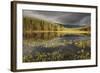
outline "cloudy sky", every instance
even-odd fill
[[[73,12],[75,13],[69,12],[60,12],[56,11],[58,12],[54,11],[44,11],[30,10],[23,10],[23,16],[34,17],[48,21],[54,22],[55,23],[59,23],[67,25],[86,25],[84,24],[88,25],[86,24],[90,25],[90,18],[91,18],[89,13],[77,13]]]

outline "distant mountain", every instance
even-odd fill
[[[82,31],[90,31],[91,29],[91,27],[89,26],[85,26],[79,29]]]
[[[83,26],[77,25],[63,25],[64,27],[69,28],[76,28],[81,27]]]

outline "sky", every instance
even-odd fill
[[[90,23],[91,15],[88,13],[82,13],[68,12],[62,12],[58,11],[60,12],[56,11],[45,11],[31,10],[23,10],[23,16],[33,17],[41,19],[52,22],[57,23],[58,23],[66,25],[90,25]]]

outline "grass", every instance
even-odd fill
[[[69,60],[77,60],[86,59],[90,59],[91,55],[90,50],[90,40],[86,40],[80,41],[81,40],[77,41],[71,41],[73,42],[66,41],[62,41],[63,43],[63,46],[61,42],[61,41],[58,41],[54,42],[53,41],[54,45],[52,45],[46,42],[47,41],[39,42],[37,40],[37,43],[31,45],[37,46],[42,45],[43,42],[44,44],[44,46],[41,46],[43,47],[39,49],[43,50],[52,50],[52,52],[40,51],[39,52],[37,48],[36,50],[38,51],[34,52],[34,56],[33,53],[27,54],[29,55],[24,55],[23,58],[23,62],[33,62],[48,61],[54,61]],[[69,50],[64,51],[62,50],[62,48],[58,47],[61,45],[62,47],[65,46],[72,45],[77,47],[78,48],[73,48],[74,49],[73,50],[72,52],[70,49],[72,49],[72,48],[69,48],[68,47],[64,48],[63,49],[69,49]],[[78,51],[74,52],[73,51],[75,50],[75,49]],[[35,49],[34,47],[33,49]],[[44,48],[46,49],[43,49]]]

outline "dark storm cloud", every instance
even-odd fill
[[[56,23],[67,24],[79,25],[84,24],[90,24],[90,14],[88,13],[79,13],[65,12],[60,12],[56,11],[58,12],[54,11],[44,11],[30,10],[23,10],[23,16],[34,17],[41,19],[48,20],[46,21],[51,21]]]

